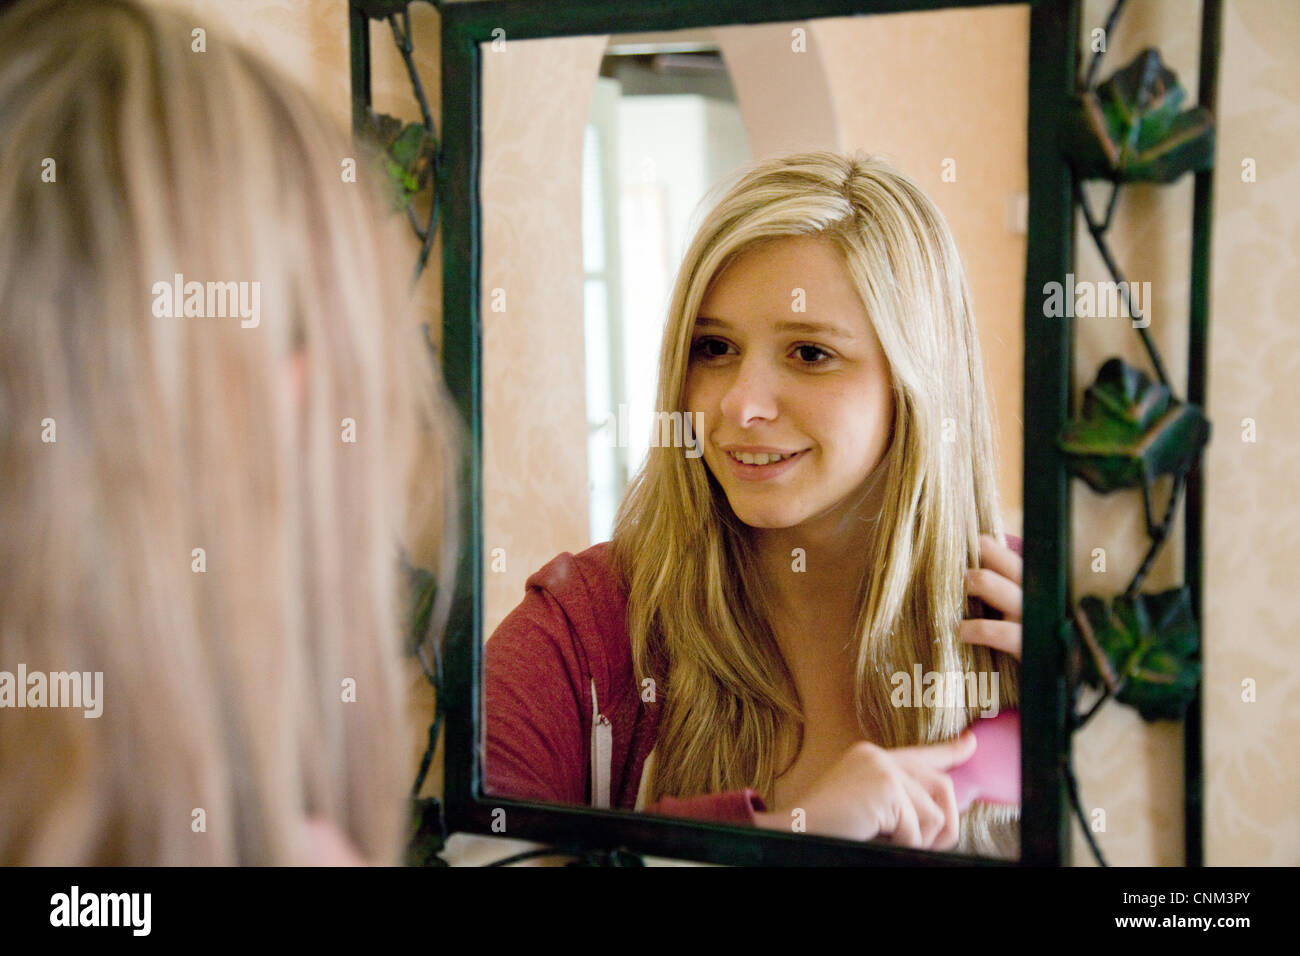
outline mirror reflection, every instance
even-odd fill
[[[1021,422],[1028,11],[1009,7],[605,37],[584,37],[485,44],[481,183],[485,542],[485,790],[489,794],[1001,856],[1018,854]]]

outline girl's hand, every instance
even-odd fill
[[[960,638],[967,643],[985,645],[1012,655],[1020,661],[1022,645],[1023,560],[1020,555],[990,535],[980,535],[980,568],[966,570],[967,594],[978,598],[1004,615],[1004,620],[976,618],[963,620],[960,625]]]
[[[881,837],[894,844],[916,848],[946,850],[955,846],[959,836],[959,817],[952,780],[944,771],[967,761],[976,749],[976,737],[969,730],[957,739],[939,744],[887,749],[863,740],[849,747],[839,761],[813,783],[792,809],[804,810],[806,831],[828,836],[865,841]],[[791,811],[774,811],[758,814],[760,825],[774,830],[791,828]]]

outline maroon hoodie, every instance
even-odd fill
[[[486,726],[485,789],[488,795],[602,808],[636,809],[644,764],[655,743],[660,707],[635,681],[626,616],[626,593],[611,567],[607,541],[577,554],[562,553],[527,579],[525,600],[506,617],[486,644],[484,701]],[[758,792],[750,788],[681,799],[665,797],[644,811],[706,821],[755,824],[755,812],[767,809]],[[1007,535],[1008,546],[1020,553],[1020,539]]]

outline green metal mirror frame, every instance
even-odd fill
[[[444,320],[442,358],[447,385],[466,423],[467,457],[462,471],[465,541],[446,643],[443,709],[447,719],[444,797],[448,831],[490,833],[492,809],[506,808],[513,836],[581,849],[630,849],[638,853],[737,864],[997,864],[1001,861],[772,831],[760,831],[617,812],[488,798],[481,791],[482,567],[482,352],[479,274],[481,248],[478,191],[482,79],[481,44],[492,41],[493,30],[504,29],[509,40],[799,20],[824,17],[995,5],[989,1],[889,0],[694,3],[632,2],[613,6],[594,0],[540,4],[512,0],[442,4],[442,108],[444,123],[438,202],[444,233]],[[1042,143],[1058,143],[1075,81],[1079,0],[1041,0],[1030,4],[1028,127],[1035,134],[1029,150],[1029,214],[1025,294],[1024,443],[1024,563],[1021,864],[1068,865],[1070,830],[1062,768],[1067,745],[1061,609],[1068,607],[1069,484],[1065,458],[1055,440],[1070,413],[1071,322],[1043,317],[1041,289],[1071,271],[1073,220],[1070,168],[1059,150],[1042,148]]]

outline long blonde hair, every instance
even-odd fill
[[[1013,658],[959,641],[958,626],[966,611],[964,571],[978,565],[980,533],[1002,536],[993,432],[969,294],[955,243],[940,212],[912,181],[877,158],[820,152],[763,160],[742,171],[705,218],[685,256],[672,296],[660,358],[658,409],[681,411],[695,317],[711,282],[738,256],[759,242],[790,236],[823,236],[837,248],[871,318],[892,372],[895,410],[892,444],[883,465],[884,502],[865,566],[882,569],[865,583],[859,613],[855,700],[863,735],[886,747],[935,742],[956,736],[974,715],[976,707],[893,707],[890,676],[919,662],[924,672],[999,672],[1001,704],[1013,706],[1018,697],[1018,669]],[[794,760],[802,743],[802,706],[770,625],[769,605],[752,553],[750,530],[737,519],[702,459],[655,446],[629,489],[617,516],[612,546],[615,565],[627,582],[629,627],[637,679],[652,678],[662,689],[658,738],[648,800],[753,786],[770,801],[776,779]],[[1003,811],[963,828],[964,845],[990,849],[987,825]]]
[[[458,439],[423,336],[408,307],[410,250],[374,203],[371,189],[340,174],[356,151],[299,89],[209,29],[204,53],[191,50],[193,19],[123,0],[38,0],[0,17],[0,401],[6,423],[0,447],[0,670],[103,672],[102,717],[61,709],[0,711],[0,861],[36,864],[280,864],[302,862],[299,825],[306,815],[331,821],[373,862],[397,863],[405,829],[413,750],[406,726],[399,546],[450,530],[448,462]],[[261,319],[159,315],[159,289],[184,281],[258,283]],[[306,363],[305,394],[299,406],[290,384],[295,356]],[[433,564],[433,554],[415,549],[412,561]]]

